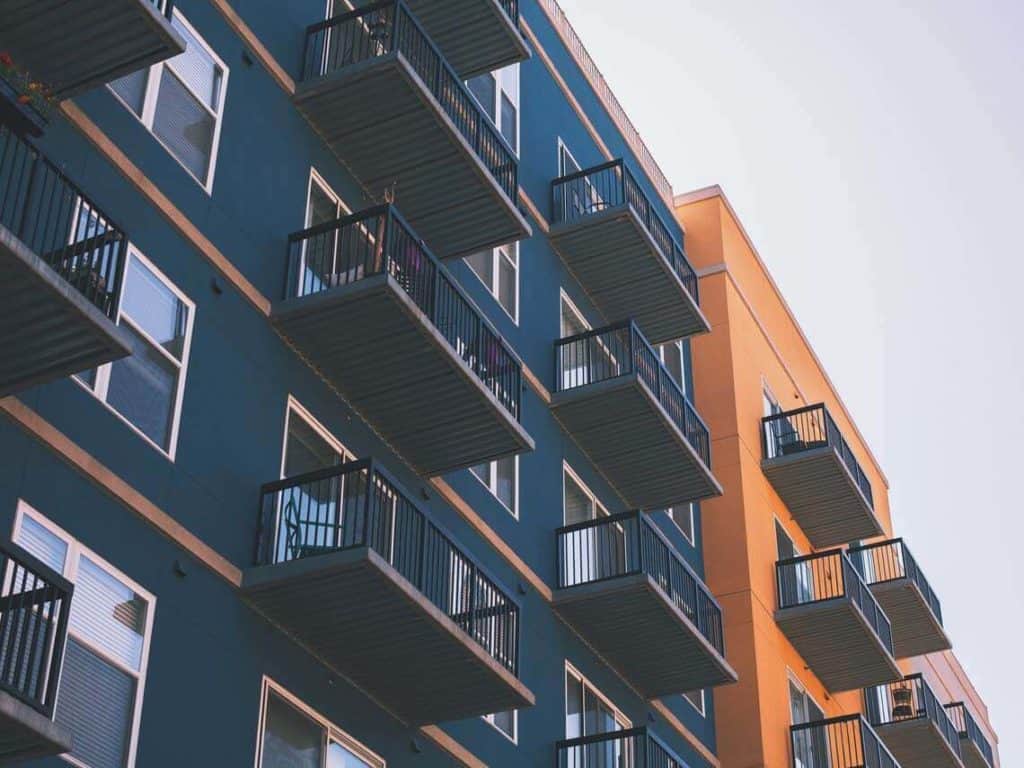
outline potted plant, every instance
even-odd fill
[[[54,99],[50,91],[43,83],[33,80],[29,75],[19,68],[7,52],[0,52],[0,119],[18,135],[38,137],[42,134],[54,104]]]

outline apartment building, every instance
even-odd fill
[[[676,213],[686,232],[687,253],[699,275],[702,309],[713,330],[693,342],[693,378],[711,434],[716,475],[725,493],[703,505],[704,556],[708,583],[723,607],[730,662],[740,677],[738,684],[715,691],[718,754],[724,768],[791,766],[795,768],[892,768],[995,768],[999,765],[997,740],[984,703],[953,655],[954,634],[943,626],[941,601],[926,579],[931,560],[898,535],[898,510],[889,510],[888,481],[721,189],[714,187],[676,197]]]
[[[696,401],[720,411],[691,364],[690,340],[713,329],[673,211],[672,189],[554,0],[386,0],[352,7],[342,0],[0,0],[0,556],[0,762],[102,768],[419,766],[719,766],[721,716],[714,691],[738,679],[722,610],[704,582],[705,501],[723,493],[719,456]]]

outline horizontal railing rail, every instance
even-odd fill
[[[942,624],[942,614],[940,601],[902,538],[898,538],[881,542],[849,547],[848,552],[853,563],[868,585],[878,584],[903,579],[908,579],[917,585],[939,623]]]
[[[52,268],[59,276],[111,319],[115,319],[127,254],[128,238],[118,226],[85,195],[83,191],[33,145],[17,135],[6,125],[0,125],[0,223]]]
[[[763,417],[762,441],[763,455],[767,460],[830,446],[835,450],[873,510],[873,495],[870,482],[824,404],[817,404]]]
[[[402,0],[383,0],[333,17],[307,27],[303,67],[303,81],[325,76],[338,70],[397,52],[402,55],[437,100],[444,111],[514,205],[518,203],[518,162],[514,152]]]
[[[921,674],[907,675],[903,680],[864,689],[865,711],[869,722],[876,728],[886,725],[917,719],[926,719],[932,722],[958,758],[962,758],[959,733],[947,712]]]
[[[991,745],[974,718],[963,702],[955,702],[944,706],[959,736],[970,740],[982,754],[989,766],[994,766],[994,757]]]
[[[551,182],[552,198],[552,220],[554,224],[574,222],[605,210],[626,205],[631,206],[668,263],[673,269],[694,301],[699,304],[698,278],[682,247],[673,235],[622,159],[618,159],[555,179]]]
[[[559,768],[687,768],[687,764],[682,760],[648,727],[637,727],[563,740],[556,743],[557,763]]]
[[[395,280],[504,408],[518,421],[521,414],[522,362],[440,262],[413,231],[394,206],[386,204],[290,235],[285,298],[304,297],[356,282],[375,275],[388,274]]]
[[[724,657],[724,641],[721,608],[707,587],[651,520],[641,512],[633,511],[582,522],[557,529],[559,588],[567,588],[614,579],[633,574],[646,573],[663,589],[673,604],[691,621],[699,633]]]
[[[365,459],[266,484],[262,487],[256,559],[258,565],[271,565],[350,549],[369,548],[385,560],[492,657],[513,674],[518,674],[519,642],[519,608],[512,598],[402,491],[399,485],[373,459]]]
[[[27,552],[12,544],[0,543],[0,562],[3,578],[0,594],[0,688],[52,720],[66,639],[73,585],[62,576]]]
[[[890,621],[844,551],[835,549],[803,556],[781,560],[776,563],[777,584],[779,608],[784,609],[844,598],[851,600],[858,608],[890,654],[894,653]]]
[[[636,373],[661,405],[709,470],[711,466],[709,430],[678,384],[662,363],[658,354],[632,320],[561,339],[555,343],[556,391],[561,392]]]
[[[865,719],[858,714],[793,725],[791,729],[792,768],[900,768],[899,764]]]

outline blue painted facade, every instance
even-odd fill
[[[650,725],[693,768],[708,763],[553,613],[549,604],[421,477],[416,476],[284,342],[269,323],[73,124],[57,117],[38,145],[127,231],[132,243],[197,305],[176,454],[173,462],[148,444],[81,385],[65,379],[19,393],[21,401],[241,570],[252,565],[260,485],[278,479],[288,398],[292,395],[358,457],[375,456],[415,495],[427,494],[426,509],[521,603],[520,678],[536,695],[537,705],[519,713],[517,745],[479,718],[439,725],[488,766],[552,765],[557,740],[564,738],[564,665],[570,661],[636,725]],[[261,679],[268,676],[396,767],[452,765],[452,759],[429,739],[391,716],[250,609],[237,590],[14,423],[4,418],[0,433],[0,529],[10,532],[18,499],[26,501],[157,597],[135,765],[147,768],[252,765],[257,745]],[[79,108],[261,293],[275,301],[284,293],[287,235],[303,228],[310,169],[314,167],[355,212],[372,204],[211,1],[178,0],[176,5],[230,69],[212,194],[208,194],[105,87],[74,99]],[[562,466],[567,461],[612,512],[624,507],[532,389],[524,387],[522,421],[537,449],[520,457],[518,521],[467,469],[444,479],[552,589],[557,583],[556,528],[562,524]],[[534,235],[519,244],[520,320],[516,325],[463,261],[448,264],[452,272],[527,365],[550,390],[555,385],[553,343],[559,335],[559,289],[565,290],[594,327],[622,319],[600,317],[534,222]],[[584,168],[606,159],[543,61],[536,55],[520,65],[520,185],[547,216],[560,137]],[[683,234],[535,0],[524,0],[522,15],[614,156],[624,156],[680,242]],[[231,6],[283,67],[298,80],[305,27],[323,16],[323,1],[232,0]],[[686,726],[714,752],[714,709],[709,690],[705,717],[679,696],[664,701]],[[702,556],[660,512],[661,528],[700,574]],[[39,767],[63,764],[52,758],[27,763]],[[694,524],[700,545],[699,510]]]

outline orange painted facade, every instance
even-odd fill
[[[783,526],[802,554],[814,551],[803,532],[762,471],[761,420],[764,413],[763,392],[769,391],[783,411],[824,402],[872,485],[875,513],[887,537],[895,536],[888,504],[888,481],[856,427],[720,188],[714,187],[676,197],[676,214],[686,231],[687,254],[700,276],[701,304],[713,330],[692,340],[695,391],[701,392],[700,409],[713,437],[712,451],[716,475],[725,490],[724,495],[703,503],[704,554],[708,584],[723,606],[728,658],[741,682],[715,690],[717,741],[723,768],[781,768],[791,765],[789,680],[796,680],[828,717],[863,711],[860,691],[830,695],[776,624],[776,519]],[[995,749],[997,740],[988,722],[987,710],[950,651],[900,662],[905,672],[921,671],[943,702],[966,701]]]

